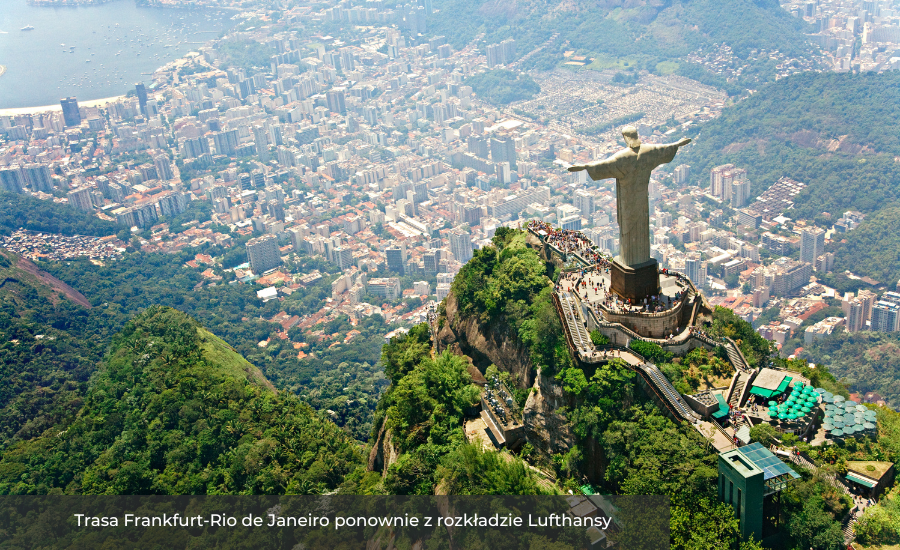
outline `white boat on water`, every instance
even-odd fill
[[[26,25],[26,26],[21,28],[21,31],[27,31],[34,30],[35,28],[34,26],[30,25]]]

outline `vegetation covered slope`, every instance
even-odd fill
[[[379,315],[364,319],[352,327],[347,316],[332,320],[322,325],[327,337],[323,340],[312,339],[303,350],[310,355],[300,361],[291,341],[303,343],[303,331],[295,327],[290,333],[291,340],[282,340],[276,335],[284,329],[270,320],[281,311],[300,316],[316,312],[325,298],[331,295],[331,286],[334,276],[327,276],[318,282],[284,299],[261,303],[255,295],[256,287],[245,285],[206,285],[199,271],[183,265],[199,252],[219,256],[225,251],[221,247],[209,246],[170,254],[133,253],[102,266],[93,265],[87,259],[42,264],[43,268],[80,291],[108,318],[107,323],[114,333],[133,315],[155,303],[184,311],[231,345],[244,357],[262,370],[266,377],[279,388],[292,391],[318,410],[333,410],[336,414],[335,420],[356,438],[364,442],[371,431],[371,423],[378,397],[386,383],[377,365],[384,334],[390,330]],[[294,267],[295,272],[331,268],[313,258],[303,257]],[[226,255],[233,252],[245,262],[246,251],[241,240]],[[360,331],[350,342],[343,342],[349,330]],[[217,264],[213,268],[219,276],[228,276]],[[270,339],[269,345],[260,348],[258,342]]]
[[[840,378],[852,391],[862,393],[876,390],[893,408],[900,408],[900,365],[897,360],[900,355],[900,333],[859,332],[851,333],[842,332],[804,347],[803,356],[812,363],[823,366]]]
[[[496,105],[505,105],[513,102],[531,99],[540,92],[540,86],[528,75],[519,75],[509,70],[493,70],[469,77],[463,82],[473,88],[478,97]]]
[[[886,207],[868,216],[859,227],[843,237],[835,246],[835,272],[843,272],[848,270],[856,274],[867,275],[891,287],[900,280],[900,227],[900,201],[892,207]]]
[[[48,429],[41,436],[9,446],[0,459],[0,492],[22,494],[57,492],[95,494],[248,494],[319,493],[338,487],[347,473],[361,463],[360,452],[345,433],[291,395],[276,393],[257,370],[221,340],[200,327],[193,319],[175,310],[154,305],[129,323],[114,339],[76,417],[68,424]]]
[[[556,372],[570,361],[561,325],[551,299],[553,266],[544,263],[535,251],[525,247],[525,232],[499,227],[493,239],[493,245],[477,250],[472,258],[459,272],[451,285],[462,315],[476,317],[486,326],[505,324],[511,326],[518,338],[530,351],[532,364],[548,373]]]
[[[383,349],[382,362],[392,383],[379,403],[378,413],[390,435],[394,446],[400,454],[398,460],[389,466],[377,491],[384,491],[390,494],[434,494],[439,485],[444,494],[539,494],[547,491],[540,487],[534,474],[520,461],[511,456],[482,451],[479,444],[467,444],[462,424],[478,401],[479,388],[472,383],[466,359],[446,351],[432,359],[428,325],[422,324],[413,328],[408,335],[392,339]]]
[[[900,75],[893,72],[853,74],[819,73],[810,72],[793,76],[765,86],[748,98],[726,108],[721,116],[704,125],[694,144],[685,150],[679,160],[691,165],[694,180],[704,185],[709,181],[709,170],[716,165],[731,163],[747,169],[755,196],[785,175],[810,186],[796,198],[794,216],[815,220],[824,212],[837,216],[849,209],[871,212],[900,199],[900,165],[893,160],[900,154],[900,138],[894,129],[900,121]]]
[[[654,70],[659,62],[677,59],[706,45],[727,43],[743,58],[752,49],[780,50],[794,57],[804,55],[810,48],[804,33],[804,22],[792,17],[774,0],[740,0],[724,3],[707,0],[690,0],[679,2],[665,2],[653,0],[605,0],[597,2],[561,2],[557,0],[524,0],[516,2],[503,2],[496,0],[436,0],[433,5],[439,11],[428,19],[429,34],[446,35],[454,48],[461,48],[482,32],[488,45],[510,37],[516,39],[518,56],[526,55],[558,32],[559,38],[549,46],[527,60],[524,66],[542,69],[552,68],[562,61],[562,47],[615,58],[631,60],[642,68]]]
[[[89,213],[78,210],[70,206],[36,198],[29,195],[0,191],[0,235],[7,235],[20,228],[29,230],[70,235],[105,236],[115,234],[119,228],[112,222],[102,220]]]
[[[104,351],[107,329],[103,311],[90,308],[84,296],[48,274],[37,269],[31,262],[8,251],[0,250],[0,451],[14,439],[34,437],[78,411],[89,378]]]

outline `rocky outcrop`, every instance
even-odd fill
[[[539,371],[523,411],[526,437],[535,450],[547,456],[554,454],[567,452],[575,442],[575,438],[571,431],[569,421],[561,414],[557,412],[560,408],[571,406],[570,399],[553,377],[544,376]]]
[[[452,292],[445,300],[446,320],[438,331],[439,349],[450,349],[452,352],[469,357],[482,374],[491,363],[499,369],[511,374],[518,388],[529,388],[534,382],[534,370],[527,347],[520,342],[513,328],[504,322],[493,323],[489,325],[484,324],[475,316],[460,316],[456,296]]]
[[[388,468],[399,459],[399,450],[395,448],[392,439],[392,433],[386,428],[386,418],[382,423],[378,436],[374,445],[370,452],[367,469],[369,471],[386,473]]]

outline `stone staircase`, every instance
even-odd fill
[[[735,343],[730,338],[726,338],[723,346],[726,350],[729,359],[732,364],[738,371],[749,372],[753,370]]]
[[[851,511],[842,523],[842,532],[844,536],[844,544],[849,545],[855,538],[855,526],[858,522],[859,516],[862,515],[858,512],[853,512]]]
[[[733,409],[740,406],[740,401],[746,387],[750,380],[750,375],[742,371],[738,371],[737,377],[732,386],[731,391],[728,397],[728,404]]]

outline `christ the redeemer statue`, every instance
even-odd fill
[[[636,268],[650,262],[649,195],[648,190],[651,172],[660,165],[673,160],[679,148],[692,141],[686,137],[676,143],[659,145],[641,143],[636,128],[628,126],[621,131],[628,146],[607,159],[583,165],[573,165],[567,169],[572,172],[586,170],[593,181],[614,178],[617,182],[617,216],[620,229],[620,255],[617,259],[622,265]]]

